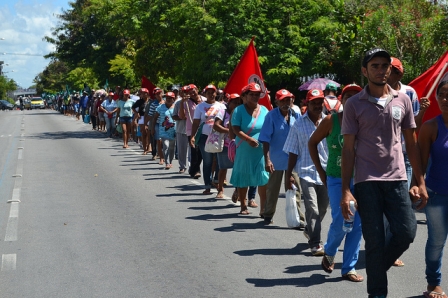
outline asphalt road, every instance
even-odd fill
[[[123,149],[121,140],[104,138],[104,133],[91,130],[89,125],[49,110],[0,112],[0,253],[2,257],[0,276],[0,297],[347,297],[366,297],[366,283],[353,283],[341,280],[340,271],[343,246],[336,258],[336,270],[331,274],[324,273],[320,265],[321,258],[312,256],[302,232],[287,228],[284,215],[285,201],[280,198],[273,225],[264,226],[255,208],[250,216],[238,216],[239,207],[227,199],[216,200],[213,196],[202,196],[201,182],[177,173],[177,160],[172,170],[165,170],[148,156],[142,156],[137,145],[132,143],[129,149]],[[413,245],[401,258],[406,265],[402,268],[392,268],[389,272],[389,297],[420,297],[426,287],[424,253],[427,232],[423,214],[418,213],[418,234]],[[365,275],[364,249],[357,266],[358,273]],[[325,239],[330,217],[330,211],[324,220],[323,240]],[[233,190],[229,186],[224,192],[229,198]],[[442,271],[445,277],[448,269],[446,264]]]

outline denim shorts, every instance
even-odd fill
[[[227,146],[223,146],[223,151],[218,153],[217,152],[217,157],[219,168],[220,169],[229,169],[233,168],[233,162],[229,160],[228,155],[228,148]]]
[[[120,123],[128,124],[132,123],[132,117],[120,117]]]

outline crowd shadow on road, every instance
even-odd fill
[[[291,278],[265,279],[257,278],[247,278],[246,281],[251,284],[252,284],[256,287],[266,287],[285,286],[308,287],[322,284],[332,282],[341,282],[343,278],[339,277],[329,278],[322,274],[313,274],[309,277]],[[320,264],[315,266],[307,266],[310,267],[320,267]]]
[[[250,216],[244,215],[245,220],[246,219],[259,219],[259,221],[255,222],[247,223],[243,223],[239,222],[239,223],[234,222],[229,226],[221,227],[214,229],[215,231],[224,232],[241,232],[245,231],[262,229],[269,230],[285,230],[289,229],[289,228],[272,225],[265,225],[263,219],[257,216]],[[228,217],[231,218],[240,218],[241,220],[241,216],[237,213],[233,214],[233,216],[235,217]]]
[[[92,131],[93,132],[85,131],[60,131],[56,132],[42,132],[37,134],[33,134],[27,135],[27,138],[36,139],[40,139],[45,140],[49,139],[54,140],[75,139],[104,139],[104,135],[95,133]]]
[[[235,251],[234,253],[240,256],[253,256],[258,255],[269,256],[290,255],[297,255],[299,252],[306,251],[309,247],[307,243],[298,243],[295,247],[289,248],[285,248],[281,249],[279,248],[274,248],[270,249],[270,248],[255,249],[247,250]]]

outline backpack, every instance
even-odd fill
[[[330,103],[329,103],[327,98],[324,98],[324,105],[327,112],[327,114],[333,114],[338,113],[341,106],[341,102],[335,97],[334,99],[338,100],[334,106],[335,107],[331,107]]]

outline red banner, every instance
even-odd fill
[[[446,51],[438,61],[425,72],[421,75],[408,84],[416,90],[418,97],[428,97],[431,103],[423,118],[423,122],[432,118],[440,114],[441,113],[436,100],[436,90],[439,83],[444,80],[448,80],[448,51]]]
[[[231,94],[232,93],[236,93],[240,94],[242,88],[250,83],[254,82],[260,85],[262,90],[259,103],[265,106],[268,110],[272,110],[272,105],[269,98],[264,82],[261,71],[256,50],[254,46],[253,41],[255,37],[253,37],[250,42],[241,59],[233,72],[224,89],[224,92]]]
[[[148,79],[144,76],[142,76],[141,83],[141,87],[143,88],[147,88],[149,92],[150,97],[152,98],[153,91],[156,86]]]

